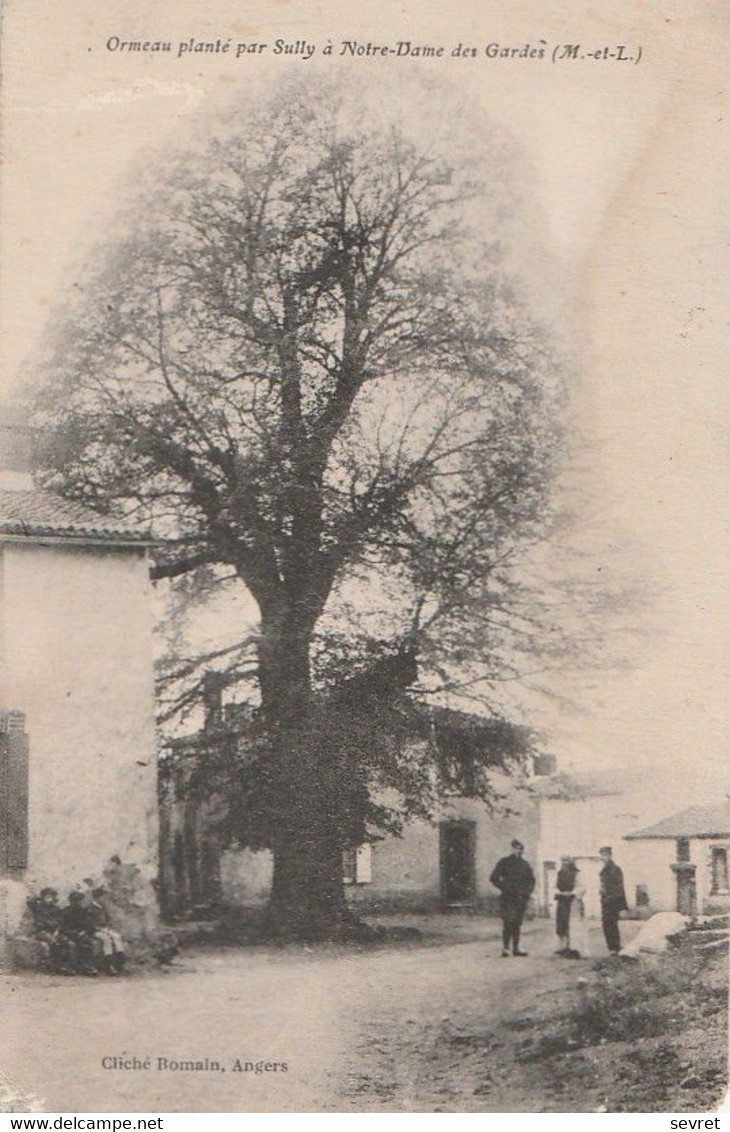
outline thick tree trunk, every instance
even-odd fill
[[[345,894],[343,871],[344,838],[336,798],[328,787],[326,764],[328,754],[313,735],[311,682],[309,652],[313,621],[305,620],[281,608],[263,617],[259,659],[262,706],[273,741],[271,754],[275,801],[276,823],[270,838],[274,859],[274,872],[265,925],[271,933],[284,938],[315,939],[348,937],[358,933],[358,920],[350,914]]]
[[[311,700],[310,646],[312,629],[292,614],[287,615],[287,611],[278,608],[262,617],[262,629],[258,652],[259,680],[263,712],[270,726],[274,729],[296,727],[308,710]]]
[[[271,933],[285,938],[308,939],[329,939],[348,938],[359,933],[359,923],[350,910],[345,896],[342,867],[342,847],[338,840],[329,838],[316,828],[282,836],[274,846],[274,871],[271,891],[266,917],[266,926]]]

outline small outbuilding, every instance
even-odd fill
[[[730,878],[728,857],[730,853],[730,797],[716,804],[691,806],[649,827],[625,834],[627,842],[667,842],[666,868],[674,874],[676,895],[676,910],[685,915],[689,915],[730,909]]]

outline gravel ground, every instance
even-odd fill
[[[453,917],[424,921],[412,916],[408,922],[429,932],[425,937],[366,947],[338,945],[192,949],[174,969],[112,980],[25,974],[0,976],[5,1025],[0,1028],[0,1107],[7,1111],[101,1112],[560,1111],[560,1094],[529,1070],[516,1072],[510,1023],[532,1012],[549,1014],[551,996],[575,996],[578,978],[591,970],[591,960],[568,962],[554,958],[551,925],[539,921],[527,926],[524,944],[531,954],[525,959],[501,959],[496,921]],[[158,1068],[158,1060],[209,1063],[201,1069]],[[600,1081],[581,1106],[561,1111],[592,1111],[600,1092]],[[104,1068],[103,1057],[141,1062],[131,1068]],[[596,954],[601,954],[600,932],[595,932]]]

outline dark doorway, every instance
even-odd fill
[[[476,838],[476,823],[472,821],[448,821],[440,823],[440,868],[442,900],[447,907],[474,904],[476,893],[475,858]]]

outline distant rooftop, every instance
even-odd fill
[[[622,792],[615,787],[601,781],[600,776],[590,775],[582,775],[559,771],[546,776],[541,776],[531,779],[529,785],[530,791],[537,797],[549,799],[557,799],[566,801],[583,800],[590,798],[616,796]]]
[[[27,539],[61,539],[89,543],[102,542],[119,545],[149,545],[152,541],[150,533],[127,521],[101,514],[82,504],[65,499],[51,492],[38,489],[11,490],[0,488],[0,541]]]
[[[661,839],[730,837],[730,799],[717,804],[692,806],[653,825],[632,833],[625,835],[626,839]]]

